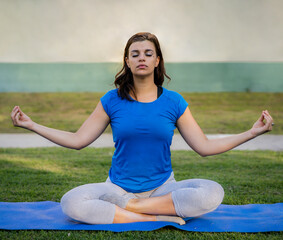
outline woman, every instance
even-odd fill
[[[45,127],[34,122],[16,106],[10,114],[14,125],[28,129],[64,147],[76,149],[81,149],[87,146],[99,137],[110,123],[111,125],[116,149],[114,153],[108,179],[103,183],[96,183],[80,186],[66,193],[61,200],[62,211],[71,218],[83,222],[91,224],[125,223],[143,221],[170,221],[185,224],[182,218],[198,216],[216,209],[223,200],[224,192],[222,187],[217,183],[209,180],[193,179],[176,182],[171,166],[170,147],[175,128],[177,127],[183,138],[193,150],[202,156],[218,154],[229,150],[255,137],[272,130],[272,118],[267,111],[263,111],[260,117],[250,130],[239,134],[220,139],[207,139],[193,117],[185,100],[177,93],[161,87],[165,76],[170,79],[166,74],[162,54],[158,40],[152,33],[137,33],[129,39],[124,52],[124,64],[122,70],[116,75],[115,84],[117,89],[110,91],[104,95],[91,115],[82,125],[76,133],[62,131]]]

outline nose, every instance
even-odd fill
[[[144,54],[140,54],[139,57],[139,61],[145,61],[145,55]]]

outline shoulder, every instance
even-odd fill
[[[107,93],[102,96],[104,97],[101,97],[101,101],[108,101],[113,99],[119,97],[118,93],[118,89],[113,89],[107,92]]]
[[[164,93],[165,93],[164,97],[166,100],[166,106],[168,106],[171,110],[172,114],[173,112],[175,117],[176,115],[176,120],[184,113],[187,108],[188,104],[181,94],[177,93],[177,92],[165,89],[164,88]]]
[[[118,89],[111,89],[113,90],[109,90],[104,96],[118,96]]]
[[[108,91],[104,96],[100,98],[100,101],[105,111],[108,115],[109,116],[111,116],[111,111],[112,113],[113,106],[119,104],[121,99],[118,94],[118,89],[115,89]]]
[[[169,90],[165,88],[163,88],[163,92],[165,97],[169,100],[177,103],[180,101],[183,101],[184,100],[183,96],[179,93],[171,90]]]

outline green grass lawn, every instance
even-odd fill
[[[87,148],[80,151],[60,148],[36,148],[32,149],[0,149],[0,176],[1,182],[0,201],[18,202],[23,201],[59,201],[63,194],[74,187],[87,183],[105,181],[111,164],[112,148],[97,149]],[[283,180],[282,176],[283,164],[283,152],[263,151],[232,151],[219,155],[203,158],[190,151],[172,151],[172,162],[176,180],[192,178],[204,178],[217,181],[224,187],[225,193],[224,204],[276,203],[283,202]],[[169,227],[158,230],[149,232],[133,232],[117,233],[97,231],[0,231],[0,239],[282,239],[282,232],[249,234],[241,233],[200,233],[186,232]]]
[[[38,148],[34,149],[0,149],[0,201],[59,201],[63,194],[74,187],[83,184],[93,182],[100,182],[105,180],[110,166],[113,149],[98,149],[88,148],[78,151],[60,148]],[[205,178],[214,180],[222,184],[225,190],[224,204],[274,203],[283,201],[282,192],[283,184],[282,177],[283,163],[282,152],[262,151],[232,151],[216,156],[201,158],[193,152],[179,151],[172,151],[174,173],[177,180],[192,178]],[[268,109],[272,115],[276,124],[271,134],[283,134],[283,93],[183,93],[184,98],[188,101],[191,110],[195,118],[205,133],[236,133],[247,130],[259,116],[262,110]],[[14,105],[19,105],[34,121],[47,126],[72,131],[76,131],[82,123],[92,112],[103,93],[0,93],[0,133],[13,133],[27,132],[29,131],[11,126],[10,113]],[[283,233],[261,233],[253,234],[231,233],[200,233],[186,232],[169,227],[150,232],[133,232],[117,233],[98,231],[0,231],[0,239],[283,239]],[[108,127],[107,132],[111,131]]]
[[[205,133],[238,133],[249,129],[258,118],[262,110],[268,109],[272,115],[276,124],[271,134],[283,134],[283,93],[183,93],[184,98],[186,99],[195,118]],[[82,123],[90,114],[94,109],[103,93],[0,93],[0,133],[28,132],[26,130],[12,127],[10,117],[10,113],[15,105],[20,105],[23,111],[27,113],[34,121],[47,126],[71,131],[76,131]],[[111,131],[108,127],[107,132]]]

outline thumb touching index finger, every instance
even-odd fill
[[[259,121],[263,121],[264,119],[264,114],[262,113],[258,120]]]

